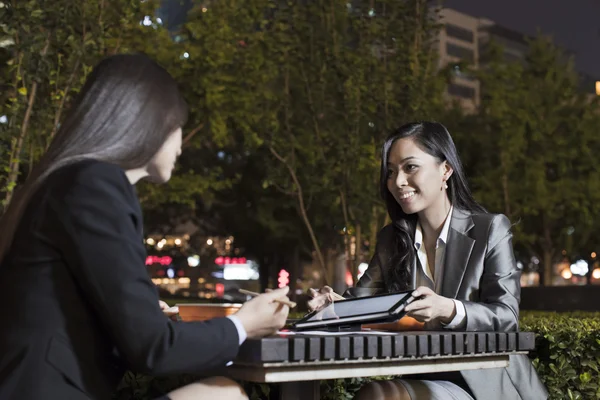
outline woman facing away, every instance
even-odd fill
[[[398,291],[414,290],[413,295],[421,298],[407,306],[408,315],[424,323],[426,329],[469,331],[518,331],[520,288],[520,273],[513,255],[511,225],[506,215],[488,213],[473,199],[453,140],[444,125],[433,122],[408,123],[399,128],[385,141],[382,151],[380,190],[392,222],[379,232],[374,258],[356,286],[345,291],[344,297],[358,297]],[[547,398],[547,392],[526,355],[510,356],[510,365],[506,368],[463,371],[454,373],[419,375],[393,381],[367,384],[358,393],[356,399],[473,399],[498,400],[513,399],[534,400]],[[315,310],[332,301],[331,288],[325,286],[308,304]]]
[[[286,298],[287,288],[261,295],[248,302],[233,316],[202,322],[178,322],[168,319],[161,310],[156,290],[146,271],[141,208],[133,185],[143,178],[159,183],[169,181],[177,158],[181,154],[182,128],[187,118],[187,107],[173,79],[164,69],[144,55],[116,55],[103,60],[90,74],[79,96],[46,153],[16,195],[1,220],[0,263],[0,321],[0,399],[110,399],[126,369],[153,375],[191,373],[209,376],[235,358],[241,343],[247,338],[269,335],[284,325],[289,310],[273,300]],[[248,399],[240,386],[227,378],[213,377],[176,390],[165,397],[173,400],[196,399]]]

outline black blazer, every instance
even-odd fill
[[[451,219],[447,246],[446,247],[441,295],[462,301],[466,312],[466,326],[458,328],[467,331],[517,331],[519,322],[520,280],[521,272],[517,265],[513,252],[511,226],[510,222],[505,215],[483,213],[473,214],[455,207]],[[548,397],[547,391],[527,357],[523,355],[510,356],[509,368],[504,368],[461,371],[461,375],[476,399],[497,400],[511,399],[520,400],[542,400]],[[389,225],[380,230],[374,257],[355,288],[349,288],[345,294],[346,297],[359,297],[388,292],[388,280],[391,254],[394,244],[394,227]],[[417,276],[413,266],[412,277]]]
[[[141,209],[135,192],[122,169],[113,165],[96,161],[83,161],[62,168],[50,175],[33,197],[18,227],[12,247],[0,266],[0,392],[0,399],[109,399],[126,369],[154,375],[185,373],[204,373],[213,368],[222,367],[237,356],[239,339],[234,323],[224,317],[205,322],[174,322],[165,317],[159,307],[157,291],[146,270]]]

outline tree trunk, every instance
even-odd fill
[[[333,272],[331,282],[330,284],[336,293],[341,294],[344,292],[347,287],[346,281],[347,267],[348,260],[346,254],[335,251],[330,258],[331,265],[329,266],[329,270]]]
[[[298,246],[296,246],[293,251],[292,256],[291,263],[290,280],[289,284],[290,290],[288,297],[295,301],[297,297],[296,292],[297,287],[296,283],[298,279],[302,278],[302,272],[300,264],[300,250]]]
[[[510,198],[509,194],[508,181],[508,177],[506,172],[504,172],[502,178],[502,182],[504,201],[505,211],[505,215],[510,219],[511,219]]]
[[[545,213],[542,213],[542,219],[543,235],[541,249],[542,247],[544,262],[543,268],[542,281],[544,286],[551,286],[553,277],[553,267],[554,245],[551,234],[552,232],[552,225]]]
[[[344,191],[340,188],[340,202],[342,209],[342,214],[344,218],[344,225],[345,223],[343,241],[344,245],[346,260],[346,267],[352,270],[353,268],[353,263],[351,251],[351,243],[352,237],[349,233],[350,227],[350,223],[348,214],[348,210],[345,196]]]
[[[541,284],[544,286],[551,286],[554,274],[553,271],[553,250],[544,248],[543,253],[543,270],[541,276]]]
[[[379,228],[378,223],[378,218],[377,207],[373,204],[372,211],[372,216],[370,225],[369,248],[370,256],[374,254],[376,245],[377,236]]]
[[[362,261],[362,234],[361,225],[357,223],[356,230],[355,252],[355,256],[352,261],[352,265],[351,272],[354,285],[358,282],[357,276],[358,274],[358,266]]]

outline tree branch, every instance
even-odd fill
[[[191,131],[185,136],[182,142],[182,145],[185,149],[185,147],[189,146],[189,143],[193,136],[199,132],[205,125],[204,122],[203,122],[198,125]]]
[[[319,263],[324,275],[325,284],[327,284],[327,271],[326,266],[321,249],[307,214],[303,196],[302,187],[293,168],[291,166],[272,146],[268,146],[270,151],[288,170],[293,181],[297,188],[296,193],[301,216],[309,233]]]
[[[33,80],[33,81],[29,95],[27,107],[21,128],[21,131],[15,143],[12,153],[14,157],[9,161],[9,172],[6,184],[7,189],[4,205],[6,208],[10,202],[14,189],[14,184],[16,183],[18,175],[20,163],[20,157],[25,136],[27,135],[28,128],[32,113],[34,103],[35,103],[38,85],[37,81]],[[45,57],[48,51],[50,44],[50,32],[48,32],[44,46],[41,52],[41,56]]]
[[[77,74],[81,58],[81,53],[77,59],[74,67],[66,86],[54,119],[53,127],[48,140],[46,148],[47,149],[50,143],[57,132],[60,119],[65,102],[69,92]]]

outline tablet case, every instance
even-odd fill
[[[347,299],[343,301],[333,303],[321,310],[311,312],[301,319],[293,323],[290,328],[297,331],[306,330],[351,331],[361,330],[361,324],[370,323],[379,323],[396,321],[403,317],[406,313],[404,310],[406,306],[416,299],[411,295],[412,291],[403,292]],[[399,299],[389,306],[382,309],[365,309],[366,302],[378,301],[387,302],[395,298]],[[335,306],[344,303],[344,310],[357,309],[357,313],[350,313],[340,317],[335,314]],[[322,319],[316,321],[314,318],[318,313],[322,313]]]

